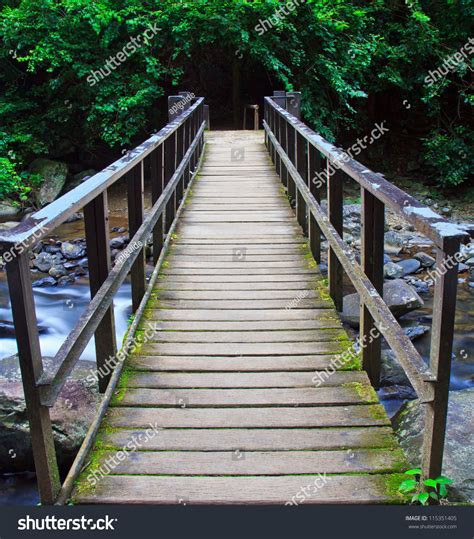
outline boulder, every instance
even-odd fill
[[[421,266],[421,262],[418,260],[414,258],[410,259],[408,259],[399,261],[397,264],[401,267],[403,272],[403,276],[409,275],[414,273],[418,271],[419,270]]]
[[[402,277],[403,277],[404,273],[402,266],[397,263],[389,262],[384,265],[384,278],[393,279],[398,279]]]
[[[394,315],[399,317],[419,308],[424,305],[424,302],[414,289],[401,279],[389,281],[384,284],[383,295],[385,301]],[[345,296],[343,302],[343,309],[342,316],[343,320],[353,327],[359,327],[360,298],[358,293]]]
[[[385,233],[384,240],[384,249],[386,253],[398,255],[402,250],[407,241],[405,237],[400,233],[392,230]]]
[[[0,219],[4,218],[8,218],[16,216],[20,212],[20,208],[12,202],[7,200],[1,200],[0,203]]]
[[[414,255],[414,259],[418,260],[423,268],[428,268],[432,267],[435,263],[436,262],[435,258],[434,258],[428,254],[422,251],[420,252],[419,252]]]
[[[64,387],[55,405],[51,410],[51,415],[56,449],[60,468],[64,470],[69,467],[95,415],[99,400],[95,384],[89,383],[93,367],[92,363],[80,360]],[[17,355],[0,360],[0,472],[4,473],[26,471],[34,468],[28,422]],[[45,370],[47,371],[56,367],[54,359],[44,358]]]
[[[449,486],[450,498],[474,503],[474,468],[472,464],[474,460],[474,445],[472,441],[472,434],[474,430],[474,388],[450,392],[444,457],[443,462],[443,474],[453,480],[453,485]],[[417,399],[404,404],[393,420],[395,431],[410,463],[414,466],[419,466],[421,459],[421,448],[424,429],[424,407]]]
[[[34,160],[30,165],[30,172],[37,174],[42,177],[42,184],[35,194],[36,203],[40,208],[50,203],[56,199],[63,189],[68,175],[68,166],[64,163],[41,158],[40,158]]]
[[[58,254],[53,254],[43,251],[34,258],[33,262],[33,266],[43,273],[48,273],[53,266],[58,265],[61,261],[61,256]]]
[[[0,223],[0,231],[8,231],[16,227],[19,223],[15,221],[10,221],[6,222]]]
[[[403,368],[397,360],[393,351],[389,349],[384,349],[381,354],[381,372],[380,383],[381,387],[390,386],[403,386],[412,387],[410,382]]]
[[[83,257],[85,253],[85,249],[83,245],[69,242],[63,242],[61,245],[61,252],[64,257],[69,260],[74,260]]]
[[[429,326],[421,325],[418,325],[414,326],[410,326],[403,329],[405,333],[412,341],[424,335],[429,332],[431,328]]]

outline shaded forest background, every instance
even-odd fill
[[[294,1],[294,9],[278,19],[274,16],[285,2],[273,0],[4,0],[0,8],[0,199],[8,198],[19,204],[29,204],[30,191],[42,180],[29,170],[29,165],[37,156],[65,161],[73,173],[89,168],[99,169],[167,123],[166,96],[184,89],[205,97],[211,108],[212,128],[241,128],[243,104],[259,103],[275,89],[302,91],[303,119],[327,138],[343,146],[372,130],[376,122],[385,121],[391,132],[368,153],[381,172],[390,169],[401,175],[415,171],[426,184],[450,189],[472,185],[473,142],[472,107],[474,101],[471,33],[474,16],[474,3],[470,0],[388,0],[360,1],[318,0]],[[153,24],[160,30],[103,79],[91,86],[87,78]],[[463,59],[447,64],[445,60],[464,50]],[[255,27],[267,20],[272,25],[263,33]],[[435,72],[435,83],[426,77]]]

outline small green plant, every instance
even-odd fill
[[[414,478],[403,481],[399,487],[399,491],[404,494],[412,494],[411,503],[419,502],[422,505],[427,505],[430,498],[437,501],[446,497],[448,493],[447,488],[448,485],[452,484],[452,480],[444,476],[440,476],[435,479],[421,479],[422,474],[422,470],[418,468],[406,470],[405,474],[412,476]]]

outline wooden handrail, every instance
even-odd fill
[[[265,98],[264,125],[266,146],[290,198],[296,202],[296,216],[304,231],[309,230],[309,245],[315,260],[320,261],[321,235],[327,239],[329,254],[329,289],[336,306],[342,311],[342,269],[346,272],[361,298],[360,322],[361,342],[368,343],[361,347],[362,364],[375,388],[379,385],[381,354],[381,334],[392,349],[426,408],[422,463],[424,477],[435,477],[441,474],[445,435],[454,326],[458,264],[454,255],[459,251],[461,241],[469,239],[470,234],[461,227],[449,222],[385,179],[382,175],[374,173],[320,136],[278,104],[285,105],[286,99],[282,92],[275,92],[276,96]],[[438,251],[437,257],[430,362],[427,366],[383,300],[384,213],[386,205],[433,241]],[[343,240],[342,218],[343,196],[342,184],[344,177],[355,180],[362,188],[362,201],[361,264],[357,263],[354,252]],[[328,215],[320,207],[321,191],[313,181],[316,175],[324,177],[327,190]],[[337,173],[330,175],[328,163],[336,164]],[[375,328],[378,332],[377,336],[368,340]]]
[[[132,309],[135,313],[143,304],[143,300],[150,292],[163,259],[163,247],[169,244],[169,235],[194,175],[204,147],[204,98],[197,98],[193,104],[156,134],[122,158],[49,205],[33,214],[7,233],[0,235],[0,251],[9,253],[5,260],[24,391],[41,503],[54,504],[61,489],[49,410],[54,404],[68,377],[91,338],[95,335],[99,388],[100,392],[110,394],[109,384],[113,372],[104,376],[104,367],[116,353],[113,301],[116,292],[130,272],[132,287]],[[83,208],[84,212],[91,295],[91,301],[56,355],[58,367],[54,374],[46,376],[43,368],[29,265],[29,249],[74,213]],[[135,246],[111,268],[108,229],[107,188],[124,176],[127,180],[130,246]],[[158,264],[147,288],[145,269],[145,248],[149,236],[153,237],[153,259]],[[150,178],[152,186],[152,209],[144,215],[144,184],[145,174]],[[133,338],[133,332],[129,331],[127,339]]]

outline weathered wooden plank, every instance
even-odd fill
[[[280,475],[314,474],[385,473],[403,471],[404,459],[399,450],[376,449],[366,450],[332,451],[242,452],[238,450],[231,452],[164,452],[140,451],[127,453],[127,457],[110,471],[110,475],[167,475],[182,476],[205,475],[209,476],[226,475],[231,476],[240,475],[265,476]],[[100,451],[96,462],[97,466],[105,465],[114,456],[114,452]]]
[[[322,309],[301,309],[247,310],[232,309],[222,310],[216,309],[212,310],[200,309],[194,309],[190,310],[182,309],[148,309],[145,314],[147,320],[151,320],[158,319],[162,321],[172,321],[176,320],[187,321],[263,321],[261,320],[274,321],[307,320],[332,320],[337,317],[334,309],[326,308]]]
[[[392,474],[362,475],[331,476],[323,488],[315,488],[315,481],[322,478],[318,475],[269,477],[265,476],[233,477],[203,477],[183,476],[179,477],[145,476],[104,476],[94,489],[85,489],[74,497],[75,503],[177,504],[282,504],[289,503],[296,495],[300,496],[295,503],[315,504],[342,503],[362,504],[387,503],[402,503],[402,496],[387,487],[394,480]],[[306,497],[301,494],[303,486],[308,488],[312,495]],[[403,477],[400,473],[399,477],[401,482]]]
[[[196,429],[158,429],[158,434],[144,441],[142,448],[148,450],[157,450],[234,451],[238,448],[242,451],[248,451],[327,450],[361,448],[394,448],[398,446],[391,427],[357,427],[345,428],[335,427],[331,428],[241,429],[237,428],[209,429],[204,428]],[[101,446],[105,448],[123,448],[132,440],[137,437],[142,430],[126,428],[122,429],[106,429],[101,434]]]
[[[331,355],[295,356],[279,356],[273,357],[251,356],[241,357],[177,356],[142,356],[134,355],[127,361],[130,368],[134,370],[157,371],[181,371],[210,372],[215,371],[219,372],[234,371],[240,372],[265,371],[275,371],[279,372],[290,371],[308,371],[312,372],[327,369],[331,366],[331,361],[335,357]]]
[[[270,270],[270,272],[282,269],[289,270],[294,270],[298,272],[305,269],[309,269],[307,264],[299,260],[273,261],[253,261],[247,260],[244,253],[240,256],[236,256],[236,260],[227,261],[223,262],[219,261],[202,261],[184,258],[174,259],[171,266],[170,260],[170,266],[166,268],[166,272],[169,273],[178,269],[202,269],[225,270],[235,269],[252,270]]]
[[[256,372],[238,372],[206,373],[192,372],[188,373],[182,372],[177,373],[171,372],[158,373],[154,372],[130,372],[127,378],[127,387],[156,388],[259,388],[315,388],[315,374],[311,372],[266,372],[262,373]],[[330,375],[322,377],[320,387],[333,387],[345,384],[367,384],[368,380],[365,371],[337,371]]]
[[[227,273],[220,276],[219,283],[258,283],[265,282],[269,283],[278,282],[303,282],[307,283],[313,281],[321,275],[316,272],[309,272],[294,274],[275,274],[271,275],[267,274],[229,274]],[[196,283],[207,282],[216,283],[215,274],[208,274],[191,272],[178,274],[172,273],[160,275],[159,283],[172,282],[194,282]]]
[[[127,428],[148,428],[151,424],[159,427],[188,428],[243,428],[256,427],[260,428],[318,427],[389,426],[390,422],[381,405],[348,405],[340,406],[313,407],[309,412],[307,408],[288,407],[268,408],[159,408],[109,407],[106,423],[112,427]]]
[[[320,292],[313,289],[308,289],[296,292],[293,290],[276,290],[272,291],[268,290],[238,290],[234,291],[230,290],[219,290],[215,291],[207,290],[202,291],[196,290],[178,290],[156,289],[156,298],[166,300],[259,300],[282,299],[294,300],[288,308],[292,307],[293,303],[297,303],[303,299],[320,299]]]
[[[204,343],[177,343],[143,344],[141,350],[143,354],[150,355],[184,355],[188,356],[193,354],[214,356],[269,355],[289,355],[293,354],[297,355],[320,354],[337,354],[345,352],[345,347],[337,342],[332,342],[318,343],[313,342],[309,343],[214,343],[210,344]]]
[[[322,320],[313,320],[275,321],[260,320],[260,321],[191,321],[160,321],[159,315],[154,310],[151,319],[157,322],[153,326],[157,331],[188,332],[204,331],[209,332],[221,332],[225,331],[238,333],[244,331],[265,331],[278,332],[287,330],[313,330],[317,328],[322,329],[337,329],[342,327],[341,323],[336,319]],[[139,329],[147,329],[149,325],[149,320],[141,325]]]
[[[232,309],[264,309],[268,310],[273,309],[284,309],[289,310],[319,308],[330,308],[331,304],[328,301],[319,299],[302,299],[294,304],[285,299],[265,300],[247,300],[243,299],[237,300],[175,300],[159,299],[159,301],[155,301],[156,308],[177,309],[215,309],[219,310]]]
[[[299,262],[300,265],[305,263],[305,260],[301,253],[297,251],[291,254],[283,254],[279,253],[275,254],[251,254],[244,251],[241,256],[237,248],[237,253],[232,251],[224,254],[197,254],[173,253],[168,259],[171,264],[181,267],[190,261],[194,263],[206,263],[211,265],[217,262],[230,262],[234,263],[243,255],[245,262],[255,263],[264,262],[269,263],[284,262]]]
[[[192,282],[186,281],[170,281],[161,280],[160,282],[162,287],[169,291],[247,291],[250,287],[255,291],[266,291],[270,290],[279,291],[287,291],[291,290],[295,293],[311,290],[314,288],[314,284],[310,282],[299,281],[277,282],[202,282],[196,281]]]
[[[266,268],[256,267],[244,267],[238,268],[169,268],[167,267],[162,270],[162,275],[213,275],[216,281],[216,275],[221,275],[224,279],[226,276],[239,275],[249,276],[260,275],[272,276],[285,275],[320,275],[318,271],[314,269],[307,269],[299,267],[292,268],[278,267],[277,268],[271,267]]]
[[[180,331],[176,330],[170,331],[154,331],[147,340],[148,343],[260,343],[270,343],[309,342],[313,343],[318,342],[331,342],[345,337],[345,332],[341,329],[320,329],[318,330],[301,330],[285,331],[281,330],[273,331],[201,331]]]
[[[378,400],[375,392],[369,390],[370,385],[366,385],[366,392],[362,393],[358,386],[348,386],[339,387],[305,388],[240,389],[160,389],[130,388],[119,390],[117,398],[113,404],[117,406],[144,406],[189,408],[200,407],[232,407],[257,406],[261,407],[282,406],[325,406],[355,404],[376,404]]]

